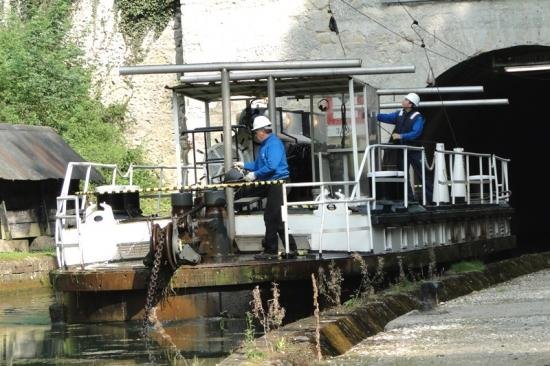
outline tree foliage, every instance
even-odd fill
[[[67,37],[71,24],[71,0],[51,0],[49,1],[27,1],[19,7],[13,7],[0,24],[0,122],[4,123],[48,126],[54,129],[78,152],[87,160],[93,161],[117,163],[123,166],[132,161],[141,160],[139,150],[128,149],[123,138],[124,117],[127,106],[117,104],[105,106],[91,94],[91,74],[84,64],[81,50]]]

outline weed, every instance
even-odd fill
[[[319,279],[319,293],[325,297],[328,302],[335,306],[341,305],[341,291],[343,279],[342,273],[340,269],[336,266],[334,261],[331,261],[328,267],[328,277],[326,276],[323,268],[319,267],[318,273]]]
[[[285,337],[280,337],[275,343],[275,350],[278,352],[284,353],[284,350],[285,352],[287,346]]]
[[[314,316],[316,321],[315,334],[316,350],[318,361],[322,361],[322,357],[320,345],[320,322],[319,311],[318,294],[319,294],[318,290],[317,281],[314,274],[312,272],[311,277],[312,278],[313,294]]]
[[[407,279],[404,280],[390,286],[389,288],[389,292],[399,293],[404,292],[410,291],[411,290],[418,286],[418,282],[413,282]]]
[[[398,262],[399,274],[399,282],[404,282],[406,279],[403,262],[403,260],[401,256],[398,256],[397,258]]]
[[[355,292],[354,296],[343,304],[349,307],[356,304],[356,301],[351,301],[349,300],[367,299],[374,294],[374,289],[368,270],[368,266],[365,260],[357,252],[352,255],[354,261],[358,263],[360,267],[361,279],[359,286]]]
[[[463,273],[477,271],[483,271],[487,268],[486,267],[482,262],[478,260],[473,260],[475,261],[463,261],[453,264],[450,268],[450,272],[457,273]]]
[[[247,359],[260,359],[264,357],[264,353],[259,350],[256,346],[255,341],[254,316],[252,313],[246,311],[245,316],[246,326],[244,336],[245,336],[244,343],[244,352]]]
[[[269,350],[269,345],[268,341],[267,336],[269,329],[269,325],[266,313],[265,313],[262,302],[260,290],[258,285],[252,290],[253,300],[251,301],[252,309],[252,313],[256,319],[260,322],[264,329],[264,331],[266,346]]]

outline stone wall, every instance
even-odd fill
[[[413,74],[370,76],[363,79],[376,87],[423,87],[430,76],[425,50],[419,46],[420,38],[411,28],[412,20],[407,13],[411,14],[427,32],[416,27],[426,44],[431,65],[436,77],[451,67],[470,57],[487,51],[519,45],[550,45],[550,9],[546,0],[443,1],[439,0],[416,2],[406,1],[404,7],[395,2],[384,0],[182,0],[183,57],[186,63],[233,61],[338,58],[362,58],[364,66],[415,65],[417,72]],[[163,86],[175,84],[175,75],[159,75],[122,77],[118,75],[118,67],[128,65],[130,52],[117,26],[118,19],[113,0],[79,0],[75,11],[73,35],[85,51],[88,63],[94,68],[96,87],[105,103],[128,102],[130,126],[126,135],[131,145],[142,145],[152,163],[174,164],[170,92]],[[175,62],[175,47],[173,27],[171,22],[158,38],[147,36],[142,45],[144,57],[142,64],[170,64]],[[188,128],[193,128],[203,124],[203,103],[187,101]],[[336,34],[328,30],[329,8],[335,16],[340,31],[341,43]],[[218,113],[221,107],[213,105],[212,114]],[[390,29],[385,29],[375,20]]]

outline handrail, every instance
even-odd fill
[[[283,195],[283,200],[282,213],[284,225],[285,245],[285,253],[289,253],[288,211],[289,206],[315,205],[321,207],[321,219],[319,243],[319,254],[322,255],[322,244],[324,231],[325,211],[325,206],[329,204],[344,204],[344,208],[346,213],[346,228],[348,252],[350,252],[350,238],[349,215],[348,205],[351,203],[368,203],[375,199],[372,197],[361,197],[345,199],[325,199],[325,186],[346,185],[354,185],[354,189],[359,186],[360,182],[358,177],[353,181],[318,182],[284,183],[282,191]],[[321,200],[299,201],[295,201],[289,202],[286,195],[287,189],[294,187],[321,187]],[[372,226],[370,212],[370,205],[367,204],[367,217],[369,230],[370,244],[371,246],[373,243]]]
[[[383,170],[376,170],[375,157],[375,149],[381,150],[386,149],[390,150],[393,149],[403,150],[403,170],[399,170],[403,172],[404,188],[404,206],[408,208],[408,186],[409,182],[408,167],[408,150],[421,151],[422,181],[422,199],[424,206],[426,203],[425,180],[425,163],[426,159],[425,155],[425,151],[423,147],[412,146],[408,145],[382,144],[374,144],[367,146],[356,178],[359,179],[362,175],[366,162],[370,160],[371,169],[367,168],[369,173],[372,173],[372,186],[371,190],[373,199],[376,200],[376,173]],[[353,197],[357,194],[356,188],[355,186],[350,196]]]

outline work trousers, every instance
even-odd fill
[[[407,156],[408,166],[412,166],[416,182],[422,182],[422,168],[421,151],[408,150]],[[425,182],[424,180],[426,195],[426,199],[428,203],[432,201],[433,195],[433,179],[429,171],[426,168],[425,173]],[[413,191],[411,187],[411,182],[409,182],[408,189],[408,201],[414,200],[414,196]],[[398,161],[398,169],[403,171],[403,156],[402,154]],[[422,202],[422,197],[419,197],[418,201]]]
[[[263,215],[265,227],[265,234],[262,244],[266,252],[271,253],[276,253],[278,250],[278,236],[280,237],[282,242],[285,243],[284,226],[281,213],[281,207],[283,203],[283,192],[282,185],[278,184],[274,184],[272,185],[260,186],[252,188],[242,188],[236,193],[235,198],[238,199],[244,197],[266,197],[267,200]],[[297,249],[295,240],[292,235],[289,235],[289,250],[294,251]]]

